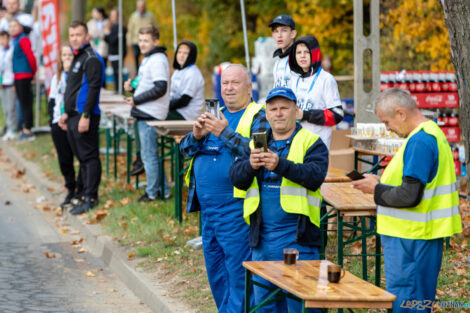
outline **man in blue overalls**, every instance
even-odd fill
[[[226,105],[220,112],[220,119],[208,112],[202,114],[196,121],[192,132],[185,136],[182,141],[180,147],[182,153],[193,158],[185,180],[189,188],[187,212],[201,211],[202,217],[202,230],[203,248],[208,278],[214,299],[219,313],[232,312],[243,312],[244,306],[244,270],[241,262],[251,259],[251,254],[248,244],[248,228],[243,219],[243,202],[244,192],[235,190],[229,179],[229,168],[236,158],[249,149],[249,139],[253,132],[265,131],[267,124],[263,106],[251,101],[251,83],[248,71],[242,65],[231,65],[222,72],[221,83],[221,93]]]
[[[323,183],[328,167],[328,150],[318,135],[309,131],[296,122],[296,115],[298,108],[295,95],[291,89],[283,87],[276,87],[269,92],[266,101],[266,116],[271,128],[266,133],[268,152],[263,152],[250,143],[251,153],[247,153],[233,164],[230,170],[230,178],[235,187],[247,191],[244,203],[244,217],[250,225],[249,243],[252,248],[252,261],[274,261],[283,260],[283,248],[296,248],[299,252],[299,260],[318,260],[320,243],[320,210],[321,198],[319,186]],[[301,312],[300,302],[284,299],[259,308],[257,312],[276,313],[293,312]],[[255,285],[254,290],[256,304],[258,304],[272,292]],[[275,287],[265,280],[256,276],[256,280],[265,285]],[[319,311],[318,309],[310,309],[309,313]]]

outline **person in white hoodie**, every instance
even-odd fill
[[[16,136],[17,125],[16,98],[16,94],[14,88],[14,79],[12,58],[13,48],[10,44],[10,35],[5,31],[3,29],[0,33],[0,99],[2,104],[6,126],[6,132],[2,139],[4,141],[14,140]]]
[[[196,120],[202,112],[204,97],[204,79],[199,69],[195,64],[197,56],[197,48],[195,44],[189,41],[181,41],[177,47],[174,59],[173,66],[175,70],[171,78],[170,101],[170,105],[167,120]]]

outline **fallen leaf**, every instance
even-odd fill
[[[49,187],[46,189],[50,192],[52,192],[56,190],[52,187]]]
[[[128,258],[130,261],[133,257],[134,259],[134,253],[130,253],[128,256]]]
[[[63,211],[62,207],[58,207],[55,211],[55,213],[54,211],[55,216],[61,216],[63,215]]]
[[[78,242],[81,243],[84,241],[83,237],[82,239],[81,237]]]
[[[55,258],[56,257],[54,253],[49,254],[49,252],[45,252],[46,259],[47,258]]]
[[[104,206],[104,209],[109,209],[113,206],[117,204],[116,203],[110,199],[108,200],[107,200]]]
[[[89,270],[86,274],[87,277],[94,277],[97,275],[94,274],[90,271]]]
[[[19,179],[20,178],[24,175],[25,175],[26,171],[26,169],[21,169],[23,170],[17,169],[16,170],[14,174],[13,173],[13,178]]]
[[[175,241],[176,237],[177,236],[170,236],[169,234],[165,234],[163,237],[164,241],[168,242],[169,243],[173,243]]]
[[[113,292],[117,292],[117,290],[115,289],[110,289],[110,292],[115,293]]]
[[[49,211],[52,209],[48,206],[44,206],[41,208],[45,211]]]
[[[97,220],[90,220],[85,223],[89,224],[93,224],[97,223]]]
[[[84,262],[86,260],[78,258],[74,258],[74,261],[78,263]]]
[[[44,175],[48,176],[52,175],[52,171],[50,170],[48,170],[44,172]]]
[[[8,199],[7,202],[6,200],[4,204],[7,205],[11,205],[11,203]]]
[[[125,232],[126,228],[127,230],[127,225],[129,225],[125,222],[121,222],[121,224],[120,222],[121,226]]]
[[[126,197],[122,199],[121,198],[120,202],[122,205],[126,205],[130,203],[132,200],[131,198],[127,197]]]
[[[30,159],[36,156],[37,154],[37,152],[31,152],[29,153],[28,153],[24,156],[28,159]]]
[[[96,221],[100,221],[101,220],[105,217],[107,216],[107,212],[103,210],[97,210],[95,214],[95,217]]]
[[[73,244],[72,247],[76,248],[81,247],[81,244]]]
[[[85,248],[82,248],[77,252],[80,253],[88,252],[89,251]]]
[[[62,233],[67,233],[68,231],[68,229],[64,228],[62,229],[61,230]]]

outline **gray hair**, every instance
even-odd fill
[[[223,72],[232,67],[237,67],[242,69],[246,75],[247,80],[247,84],[250,85],[252,80],[251,74],[245,66],[241,64],[231,63],[224,69],[223,68],[222,75],[223,73]]]
[[[407,109],[409,111],[413,111],[419,108],[418,107],[414,99],[413,99],[408,91],[397,88],[394,87],[386,90],[381,93],[375,100],[375,114],[379,110],[383,113],[388,116],[394,116],[395,112],[395,109],[399,107]]]

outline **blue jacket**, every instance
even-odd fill
[[[224,145],[230,149],[234,158],[238,157],[249,151],[249,143],[251,139],[242,136],[233,129],[228,126],[222,132],[218,138],[223,141]],[[183,138],[180,144],[180,150],[186,157],[195,157],[201,149],[206,139],[199,141],[195,140],[192,131]],[[196,186],[193,172],[191,172],[190,184],[188,187],[188,191],[187,212],[196,212],[202,210],[196,194]],[[254,117],[251,127],[251,134],[255,132],[264,132],[270,126],[267,122],[264,109],[261,109]]]

